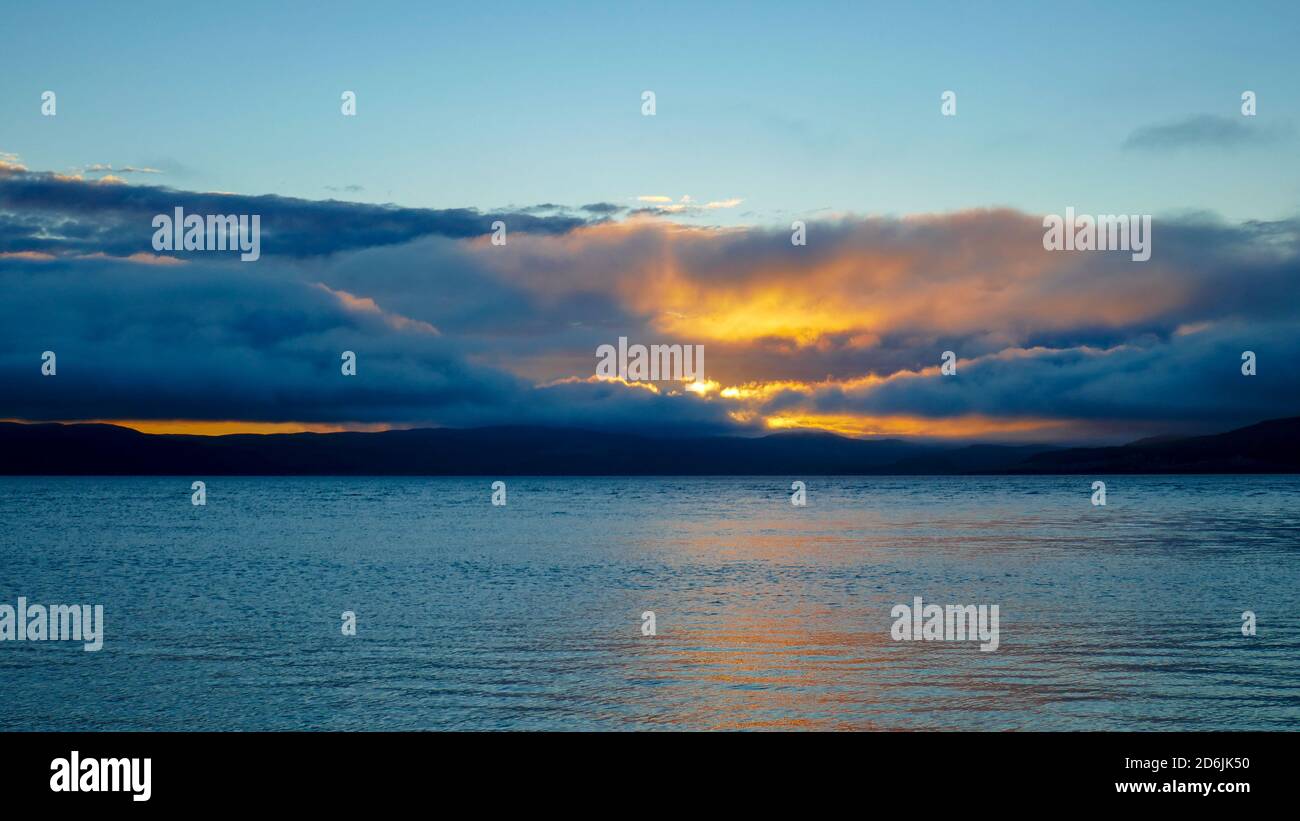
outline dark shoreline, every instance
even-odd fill
[[[784,433],[755,438],[716,436],[671,439],[572,429],[516,427],[327,433],[199,435],[149,434],[107,424],[0,424],[0,475],[52,476],[57,475],[142,476],[152,475],[333,476],[893,476],[1300,474],[1300,417],[1268,421],[1224,433],[1194,437],[1149,439],[1118,447],[1059,448],[1046,445],[984,445],[946,446],[895,439],[860,440],[819,433]]]

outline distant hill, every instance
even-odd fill
[[[1008,446],[994,445],[946,446],[892,439],[860,440],[820,433],[784,433],[755,438],[718,436],[662,438],[583,430],[530,427],[407,430],[403,431],[210,436],[146,434],[106,424],[0,424],[0,474],[23,475],[779,475],[783,476],[1053,473],[1244,473],[1300,472],[1300,417],[1266,422],[1222,434],[1185,438],[1155,437],[1120,447],[1058,449],[1041,445]]]
[[[529,475],[801,475],[875,473],[900,460],[930,452],[934,446],[891,440],[865,441],[818,433],[786,433],[757,438],[719,436],[672,439],[570,429],[507,427],[464,429],[423,429],[366,433],[361,432],[207,436],[145,434],[117,426],[0,423],[0,474],[163,475]]]
[[[1196,437],[1153,437],[1119,447],[1061,449],[1031,456],[1008,472],[1027,473],[1300,473],[1300,417],[1267,421],[1221,434]]]

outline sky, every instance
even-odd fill
[[[5,8],[0,38],[0,419],[124,421],[142,429],[208,432],[504,424],[576,425],[663,434],[821,429],[852,435],[1024,441],[1119,441],[1160,433],[1213,431],[1297,412],[1300,385],[1287,364],[1300,334],[1300,87],[1300,10],[1288,3],[998,4],[612,4],[234,3],[210,6],[35,3]],[[221,252],[158,252],[150,219],[179,207],[193,213],[261,214],[263,257],[253,264]],[[1152,259],[1136,263],[1124,252],[1045,252],[1042,218],[1070,207],[1083,214],[1152,214]],[[694,384],[612,382],[594,377],[596,348],[623,336],[634,342],[706,346],[706,379]],[[357,377],[338,373],[341,350],[357,352]],[[42,351],[58,352],[57,376],[41,376]],[[792,221],[807,223],[807,245],[790,245]],[[938,372],[944,350],[958,354],[956,376]],[[1241,375],[1241,352],[1257,353],[1257,375]],[[509,227],[505,246],[488,240],[495,219]],[[356,93],[356,117],[340,114],[342,92]],[[45,90],[57,93],[57,115],[41,114]],[[941,114],[943,92],[956,93],[956,116]],[[1243,117],[1241,94],[1255,93],[1257,114]],[[645,90],[655,92],[655,116],[642,116]]]

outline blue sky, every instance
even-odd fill
[[[159,167],[158,181],[178,188],[396,203],[409,206],[497,208],[546,202],[633,204],[641,194],[743,203],[707,214],[708,222],[774,225],[819,213],[904,214],[1002,205],[1042,214],[1072,205],[1084,212],[1174,213],[1208,208],[1234,220],[1291,217],[1300,201],[1296,128],[1300,121],[1300,52],[1294,46],[1300,12],[1289,3],[1213,4],[955,4],[611,4],[231,3],[207,5],[24,4],[5,9],[0,49],[0,151],[15,153],[31,169],[64,171],[94,163]],[[1203,115],[1237,118],[1245,89],[1257,92],[1260,113],[1248,126],[1263,136],[1217,152],[1202,145],[1157,152],[1122,147],[1134,131]],[[40,93],[49,88],[60,96],[57,118],[39,117]],[[958,93],[958,117],[939,116],[940,93],[948,88]],[[358,93],[358,117],[339,115],[341,91]],[[640,117],[640,93],[656,91],[658,115]]]

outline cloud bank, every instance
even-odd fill
[[[1215,430],[1300,412],[1300,385],[1287,360],[1300,342],[1300,222],[1228,224],[1207,216],[1155,222],[1152,260],[1136,264],[1124,253],[1043,251],[1041,217],[1003,209],[897,218],[846,217],[809,224],[807,246],[792,246],[788,230],[692,228],[598,202],[571,209],[552,204],[488,213],[470,209],[430,210],[264,196],[209,194],[29,172],[10,157],[0,178],[0,419],[234,420],[349,425],[562,425],[656,433],[753,432],[812,427],[852,434],[1078,441]],[[219,252],[153,253],[151,218],[179,206],[189,213],[261,213],[263,259],[247,265]],[[706,345],[706,383],[632,385],[594,379],[595,349],[622,336],[641,343]],[[58,376],[41,376],[40,354],[57,352]],[[340,375],[341,352],[357,353],[358,376]],[[1258,376],[1240,375],[1242,351],[1257,353]],[[957,376],[939,375],[944,350],[958,354]],[[507,245],[490,243],[491,222],[508,225]]]

